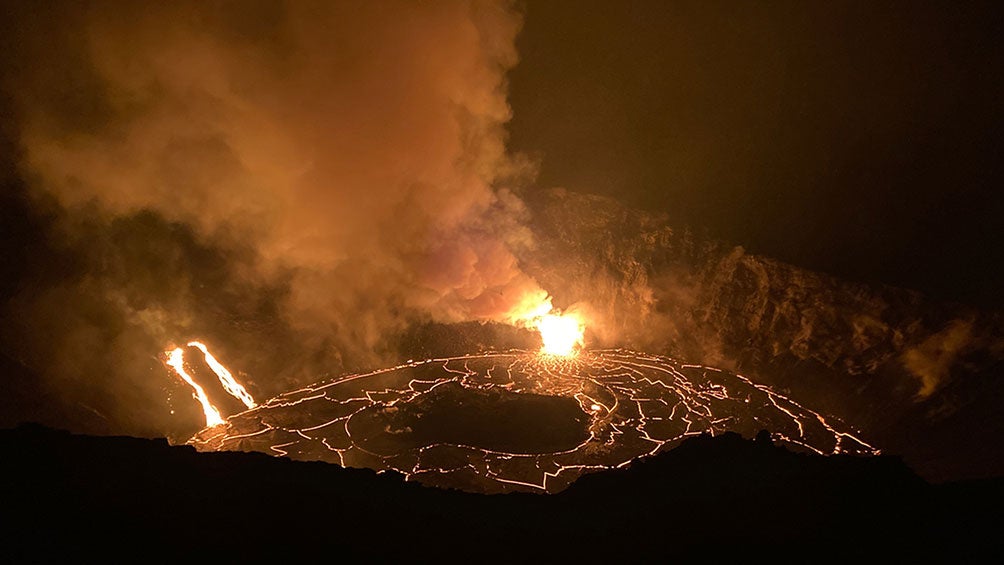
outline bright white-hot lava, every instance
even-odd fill
[[[583,346],[584,326],[579,317],[573,314],[549,314],[542,317],[537,325],[542,338],[543,344],[541,351],[548,354],[564,356],[572,355]]]
[[[535,329],[540,333],[542,341],[541,353],[559,356],[573,356],[584,346],[584,337],[585,325],[584,320],[576,313],[563,313],[553,307],[551,297],[543,295],[524,301],[519,311],[515,312],[511,317],[515,324]]]
[[[203,353],[207,363],[217,376],[225,390],[234,397],[242,401],[247,408],[254,408],[256,404],[253,398],[241,384],[237,382],[229,371],[213,357],[205,345],[197,341],[191,341],[186,345],[200,349]]]
[[[212,404],[205,391],[185,369],[184,354],[183,348],[178,347],[165,352],[167,356],[165,363],[193,388],[193,396],[202,406],[206,419],[206,426],[210,427],[225,423],[218,409]],[[203,352],[206,363],[216,375],[225,391],[239,400],[249,409],[257,406],[252,396],[215,357],[211,354],[203,343],[196,341],[191,341],[186,345],[197,348]]]
[[[206,420],[206,426],[211,427],[225,423],[219,412],[210,402],[204,390],[184,368],[184,362],[183,349],[179,347],[173,350],[165,352],[167,356],[166,364],[172,368],[175,372],[193,388],[193,396],[202,406]]]

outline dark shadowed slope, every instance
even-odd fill
[[[816,561],[838,557],[883,555],[902,558],[936,555],[962,558],[997,554],[1002,481],[931,486],[916,477],[896,457],[806,456],[773,445],[763,437],[753,441],[734,435],[692,437],[673,450],[636,463],[631,468],[588,475],[558,495],[513,494],[486,496],[425,487],[403,481],[398,475],[240,453],[198,453],[190,447],[170,447],[163,440],[78,436],[33,425],[0,432],[0,446],[3,450],[3,540],[0,551],[4,561],[101,558],[162,559],[208,555],[228,560],[291,557],[394,559],[417,561],[613,560],[624,561],[696,557],[712,560],[727,555],[756,559]]]

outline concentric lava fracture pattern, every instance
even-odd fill
[[[518,351],[429,360],[328,381],[282,395],[199,433],[189,441],[198,449],[258,451],[304,460],[320,460],[347,466],[396,471],[421,483],[485,493],[519,491],[558,492],[586,472],[623,466],[640,457],[670,449],[690,435],[734,431],[750,437],[765,428],[777,443],[822,454],[874,454],[878,451],[823,416],[747,378],[710,367],[682,363],[669,358],[623,350],[584,351],[572,358]]]

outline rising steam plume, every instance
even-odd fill
[[[117,432],[161,434],[169,411],[163,402],[162,366],[152,356],[168,342],[203,336],[241,353],[267,396],[327,369],[376,363],[394,358],[389,336],[421,321],[504,320],[524,297],[544,292],[521,270],[514,254],[532,245],[522,202],[507,188],[527,173],[506,151],[504,126],[511,114],[506,97],[506,72],[518,61],[514,43],[522,18],[507,2],[297,2],[221,2],[20,4],[5,6],[3,100],[13,111],[19,176],[28,202],[47,219],[47,246],[73,260],[47,283],[15,291],[6,305],[4,343],[25,365],[43,374],[48,391],[86,409]]]

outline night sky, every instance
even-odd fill
[[[1004,142],[1004,10],[999,2],[616,2],[551,1],[527,3],[524,28],[516,43],[522,60],[510,74],[512,114],[510,148],[540,157],[539,184],[610,196],[643,209],[665,212],[679,225],[687,224],[754,252],[854,280],[916,288],[938,298],[994,308],[1002,307],[1004,212],[1002,153]]]

